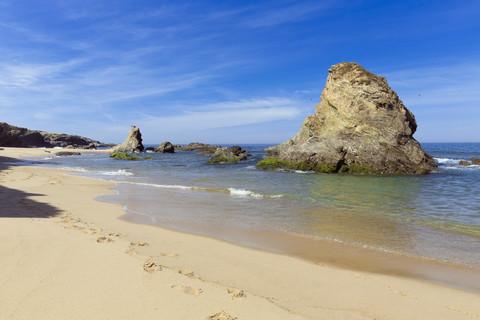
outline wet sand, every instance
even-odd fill
[[[170,319],[461,319],[480,319],[480,294],[393,274],[384,274],[345,265],[341,268],[333,263],[315,263],[289,256],[247,248],[206,237],[177,232],[153,226],[133,223],[120,219],[125,214],[121,206],[92,200],[99,194],[108,193],[113,184],[103,181],[65,175],[64,171],[13,164],[15,158],[44,155],[49,150],[4,148],[0,153],[0,267],[2,271],[0,275],[0,319],[31,319],[40,316],[44,319],[110,319],[114,318],[137,319],[165,318]]]

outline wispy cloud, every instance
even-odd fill
[[[322,3],[297,3],[279,8],[270,8],[270,6],[264,7],[260,12],[253,15],[246,21],[246,25],[251,28],[270,27],[282,24],[295,22],[308,19],[318,14],[318,11],[324,10],[331,6],[330,2],[322,1]]]
[[[230,101],[192,106],[181,106],[177,115],[171,116],[145,115],[145,117],[141,122],[147,125],[155,125],[159,128],[171,130],[193,130],[197,129],[201,130],[208,129],[247,125],[251,124],[268,122],[289,119],[296,117],[301,113],[301,104],[297,101],[286,98],[278,97],[267,97],[269,98],[242,100],[238,101]]]

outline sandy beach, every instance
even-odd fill
[[[120,219],[125,214],[121,206],[93,200],[95,196],[111,192],[112,183],[70,175],[65,171],[21,165],[20,158],[45,155],[48,149],[3,148],[0,152],[0,295],[0,319],[285,319],[480,319],[480,294],[404,277],[378,274],[311,262],[288,256],[250,249],[213,239],[130,222]]]

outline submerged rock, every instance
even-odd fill
[[[137,152],[141,152],[145,149],[142,143],[142,137],[140,131],[141,130],[137,127],[132,125],[131,129],[125,141],[121,144],[116,147],[115,146],[114,152],[119,153]]]
[[[470,166],[473,164],[469,162],[464,160],[460,160],[459,163],[460,166]]]
[[[170,142],[166,141],[162,143],[159,146],[153,150],[154,152],[161,153],[173,153],[175,152],[175,148],[174,147]]]
[[[323,172],[365,172],[419,174],[429,173],[437,168],[433,158],[425,152],[413,136],[417,126],[414,116],[403,104],[396,93],[389,87],[386,78],[371,73],[356,63],[341,63],[331,67],[327,81],[315,113],[305,119],[298,134],[293,138],[281,144],[266,149],[268,157],[281,160],[289,169],[312,170]]]

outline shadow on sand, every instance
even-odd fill
[[[0,218],[8,217],[9,218],[46,218],[53,217],[59,214],[61,211],[57,208],[48,204],[32,200],[31,197],[45,196],[42,194],[27,193],[19,190],[13,189],[3,186],[0,181]],[[12,158],[0,156],[0,174],[11,167],[25,165],[24,161]]]

